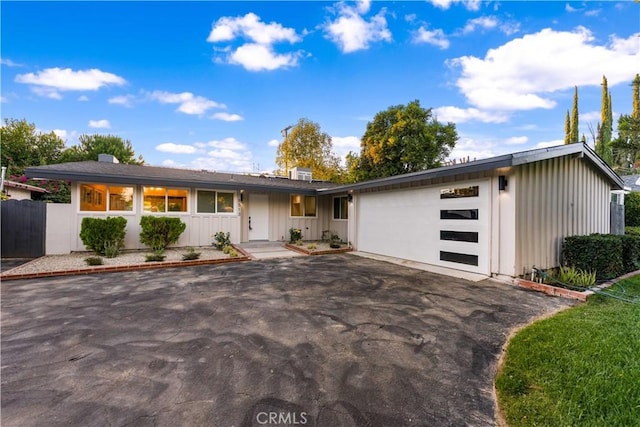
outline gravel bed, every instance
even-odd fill
[[[61,271],[75,269],[90,268],[84,260],[88,257],[96,255],[90,252],[77,252],[66,255],[51,255],[41,257],[9,270],[3,271],[3,274],[25,274],[46,272]],[[114,258],[110,258],[102,257],[104,262],[103,266],[124,266],[142,264],[157,264],[160,262],[145,262],[145,256],[152,252],[144,249],[134,251],[125,251]],[[199,260],[221,259],[230,257],[225,253],[212,247],[199,247],[194,249],[201,254]],[[187,252],[185,248],[177,248],[165,250],[165,262],[174,261],[182,261],[182,255]]]

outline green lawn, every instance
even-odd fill
[[[504,365],[496,378],[496,386],[499,407],[510,427],[523,426],[640,426],[640,304],[634,305],[608,298],[595,297],[587,303],[562,312],[550,318],[538,321],[519,332],[511,341],[507,349]],[[640,275],[619,283],[618,290],[623,287],[627,296],[634,297],[640,295]]]

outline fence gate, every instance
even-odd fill
[[[45,255],[46,217],[46,202],[27,200],[8,200],[0,202],[1,242],[0,254],[4,258],[35,258]]]

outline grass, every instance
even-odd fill
[[[640,426],[640,305],[635,305],[596,295],[585,304],[564,311],[550,318],[538,321],[522,330],[510,341],[502,368],[496,378],[496,389],[500,408],[509,426],[513,427],[520,426]],[[623,288],[627,297],[640,297],[640,275],[618,283],[612,290],[618,292]]]

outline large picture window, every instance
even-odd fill
[[[203,190],[197,190],[197,213],[225,213],[230,214],[235,213],[234,194],[233,192],[227,192]]]
[[[188,190],[184,189],[169,189],[162,187],[143,187],[143,211],[157,213],[176,212],[188,212]]]
[[[108,211],[125,212],[133,212],[134,190],[132,186],[108,186],[105,184],[80,184],[80,211],[104,212]]]
[[[291,217],[316,217],[316,196],[296,195],[291,195]]]
[[[345,220],[348,219],[348,200],[347,196],[342,196],[338,197],[333,197],[333,219],[341,219]]]

